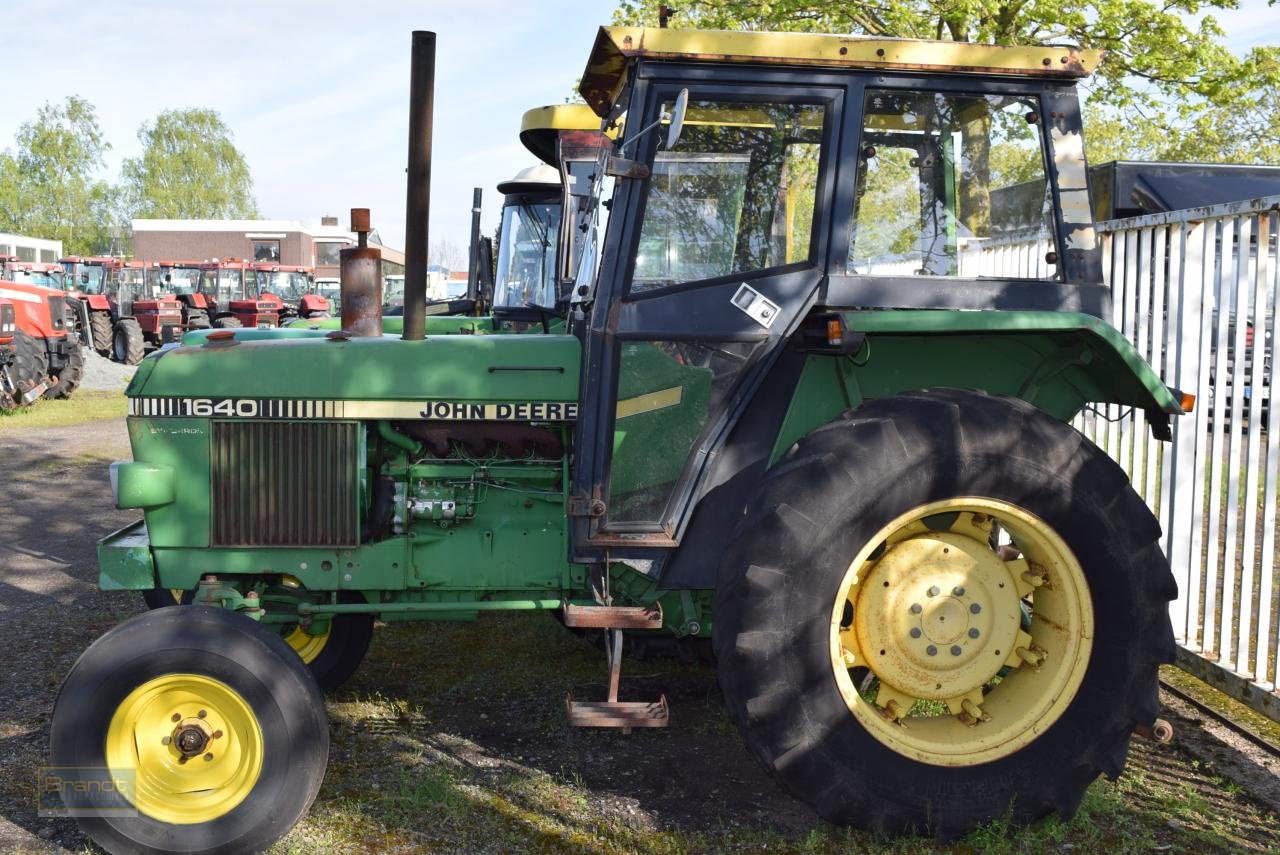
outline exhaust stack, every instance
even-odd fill
[[[355,336],[382,336],[382,281],[381,250],[367,246],[367,239],[370,228],[370,209],[351,209],[351,229],[358,237],[358,247],[340,249],[340,280],[342,328]]]
[[[436,33],[427,31],[413,31],[412,38],[405,244],[405,278],[403,340],[422,340],[425,336],[425,313],[429,228],[430,180]]]

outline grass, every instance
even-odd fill
[[[82,390],[75,392],[70,398],[63,400],[39,399],[31,405],[5,411],[0,409],[0,431],[46,428],[69,426],[125,417],[127,408],[127,399],[123,392]]]
[[[1025,829],[999,819],[946,846],[922,837],[888,838],[825,824],[784,795],[750,759],[722,705],[710,666],[629,660],[624,667],[623,697],[642,698],[665,692],[674,710],[669,729],[629,734],[569,729],[564,720],[563,697],[594,697],[602,691],[603,657],[545,617],[495,616],[470,624],[398,624],[379,629],[369,658],[346,689],[330,699],[331,755],[325,783],[311,812],[273,852],[354,851],[637,853],[644,855],[721,852],[994,853],[1124,852],[1145,851],[1204,852],[1268,851],[1280,832],[1280,820],[1253,802],[1239,785],[1172,746],[1134,741],[1128,772],[1116,782],[1099,780],[1089,788],[1075,817],[1067,822],[1052,815]]]

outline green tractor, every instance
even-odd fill
[[[1119,467],[1068,423],[1083,408],[1104,403],[1141,408],[1162,439],[1183,404],[1113,327],[1089,198],[1076,85],[1100,60],[1095,52],[800,34],[728,33],[610,27],[599,30],[580,92],[615,141],[576,159],[561,140],[558,246],[550,296],[480,316],[425,317],[426,224],[433,34],[414,33],[405,309],[398,337],[306,328],[198,332],[142,361],[128,391],[133,460],[112,465],[117,507],[141,509],[143,520],[104,539],[98,549],[103,590],[185,590],[192,604],[153,610],[115,627],[85,651],[64,682],[52,719],[51,760],[88,798],[78,822],[107,850],[262,849],[298,821],[319,790],[329,745],[322,695],[360,665],[374,620],[472,619],[490,611],[554,612],[570,627],[606,634],[609,689],[605,700],[569,702],[570,724],[628,729],[668,723],[666,700],[619,701],[623,632],[712,640],[721,690],[748,747],[782,787],[832,822],[952,837],[996,817],[1070,816],[1097,774],[1120,775],[1131,736],[1157,721],[1157,667],[1175,656],[1166,604],[1177,595],[1153,517]],[[996,152],[1043,188],[1027,212],[991,206]],[[1015,276],[997,265],[1014,239],[1039,248]]]

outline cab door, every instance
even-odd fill
[[[845,95],[843,79],[806,74],[803,84],[780,71],[771,81],[734,82],[731,72],[718,82],[703,67],[684,76],[667,66],[660,77],[648,77],[642,65],[630,102],[627,130],[651,127],[626,143],[622,155],[647,165],[648,177],[620,179],[613,198],[601,269],[586,326],[582,401],[578,426],[571,507],[573,557],[580,562],[620,556],[659,559],[679,544],[707,464],[813,300],[824,275],[835,147]],[[668,116],[684,88],[690,90],[682,130],[672,146]]]

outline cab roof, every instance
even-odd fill
[[[600,28],[578,90],[595,114],[605,117],[624,85],[628,63],[637,58],[661,60],[901,70],[1061,79],[1080,79],[1094,72],[1104,52],[1066,47],[1028,46],[1004,46],[956,42],[788,32],[749,32],[609,26]]]
[[[584,104],[558,104],[531,108],[523,114],[519,136],[524,146],[542,162],[552,165],[557,164],[556,142],[561,131],[600,131],[601,120],[590,107]]]

